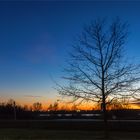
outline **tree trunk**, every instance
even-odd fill
[[[13,106],[14,112],[14,120],[18,119],[17,118],[16,113],[16,106],[15,101]]]
[[[103,96],[102,105],[103,114],[104,124],[104,137],[107,138],[109,137],[108,122],[107,114],[106,105],[105,96]]]

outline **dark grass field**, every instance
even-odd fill
[[[104,136],[103,129],[103,122],[98,120],[97,121],[93,120],[61,120],[39,121],[33,120],[35,121],[14,121],[10,121],[2,120],[4,121],[0,121],[0,140],[35,140],[85,140],[97,140],[99,139],[106,140],[102,137]],[[109,140],[140,140],[140,121],[125,121],[121,120],[123,121],[110,121],[109,124]]]
[[[6,128],[4,129],[0,129],[0,140],[97,140],[102,139],[100,140],[105,140],[103,137],[103,132],[101,131],[89,131],[67,130],[48,130],[42,129],[44,130],[38,129],[15,129],[9,128],[11,129]],[[110,132],[108,140],[140,140],[140,133],[138,132]]]
[[[70,120],[66,119],[68,120],[19,120],[15,121],[11,120],[1,120],[0,123],[0,128],[20,128],[39,129],[56,130],[76,130],[95,131],[99,131],[104,129],[104,124],[102,120],[83,120],[85,119],[79,120]],[[108,128],[112,131],[133,131],[135,132],[140,131],[140,120],[109,120],[108,124]]]

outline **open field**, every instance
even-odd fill
[[[31,121],[23,120],[13,121],[1,120],[0,123],[0,140],[101,140],[106,140],[102,137],[104,136],[103,129],[103,122],[100,120],[48,120],[44,121],[34,120],[35,121],[29,120]],[[140,132],[139,134],[140,126],[140,121],[138,120],[130,120],[124,121],[126,120],[121,120],[111,121],[110,119],[109,123],[109,127],[110,131],[109,134],[110,136],[108,140],[140,140]]]
[[[38,129],[55,130],[76,130],[93,131],[99,131],[103,130],[103,128],[104,124],[102,120],[87,120],[81,119],[83,120],[19,120],[15,121],[11,120],[1,120],[0,123],[0,128],[14,128],[33,129]],[[112,131],[130,131],[139,132],[140,130],[140,120],[110,120],[108,123],[108,128]]]
[[[103,132],[99,131],[80,131],[74,130],[76,131],[68,130],[70,131],[62,130],[48,130],[42,129],[44,130],[38,129],[14,129],[10,128],[12,129],[0,129],[0,140],[101,140],[106,140],[103,137]],[[110,138],[109,136],[108,140],[139,140],[140,138],[140,133],[138,132],[110,132]]]

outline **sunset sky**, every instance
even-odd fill
[[[88,2],[80,1],[75,2],[61,1],[41,1],[43,2],[35,1],[21,1],[17,2],[7,1],[4,2],[0,1],[0,101],[5,101],[11,98],[16,100],[21,103],[28,104],[37,101],[44,103],[49,103],[56,100],[59,96],[57,92],[54,88],[55,86],[54,80],[61,84],[64,81],[61,78],[63,74],[62,70],[66,65],[66,59],[69,57],[67,52],[71,51],[71,47],[75,37],[81,33],[84,25],[89,23],[93,20],[100,18],[114,19],[115,17],[119,17],[123,22],[127,21],[129,24],[129,35],[128,39],[126,43],[126,56],[131,60],[136,63],[140,62],[140,2],[119,2],[100,2],[102,1],[97,2],[93,1]]]

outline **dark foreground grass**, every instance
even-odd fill
[[[67,130],[68,131],[61,130],[57,130],[33,129],[9,129],[5,128],[7,129],[0,129],[0,140],[100,140],[100,139],[104,140],[103,137],[103,132],[97,131],[79,131],[73,130],[75,131]],[[138,132],[110,132],[110,136],[109,140],[140,140],[140,133]]]

